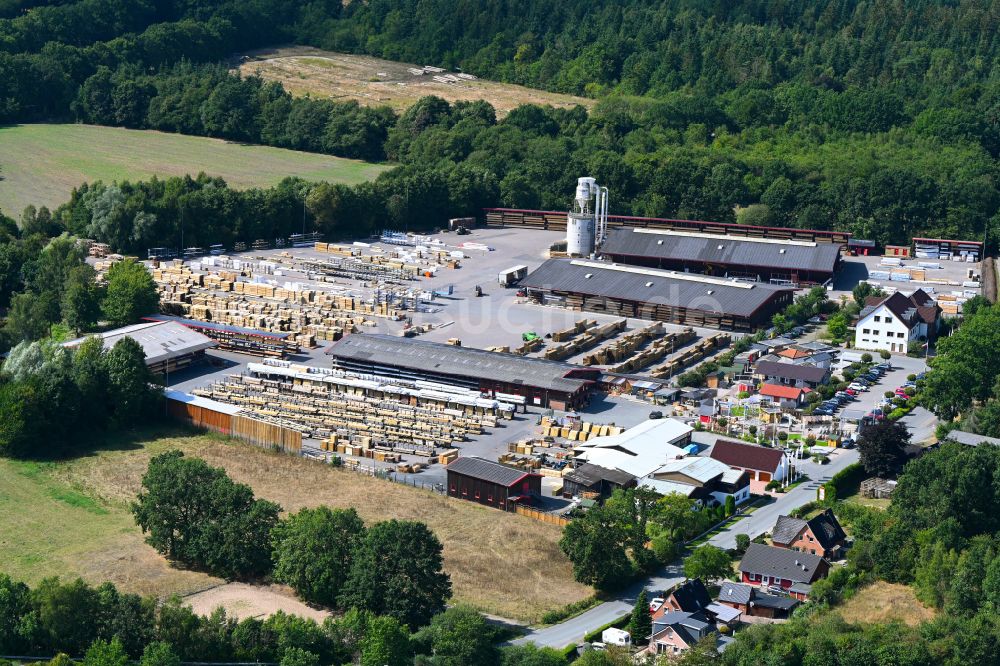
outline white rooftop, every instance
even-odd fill
[[[147,366],[176,357],[193,353],[216,346],[216,341],[194,330],[172,321],[142,323],[94,334],[93,335],[101,338],[105,349],[109,350],[120,340],[127,337],[134,339],[144,349]],[[91,336],[86,336],[62,343],[65,348],[77,348]]]
[[[174,390],[164,390],[164,396],[168,399],[183,403],[206,408],[217,412],[231,415],[235,415],[242,412],[242,408],[230,404],[224,403]]]
[[[689,436],[694,429],[677,420],[668,418],[664,419],[648,420],[617,435],[594,438],[574,448],[579,460],[610,469],[618,469],[638,477],[645,477],[668,462],[685,456],[686,452],[673,444]]]

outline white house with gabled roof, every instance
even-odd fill
[[[919,288],[908,297],[899,292],[886,297],[869,297],[866,301],[866,307],[862,310],[855,334],[855,348],[878,351],[883,350],[895,353],[906,353],[910,342],[932,339],[936,336],[942,310],[931,297]]]

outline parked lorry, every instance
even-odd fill
[[[527,266],[521,265],[517,265],[499,272],[499,284],[504,287],[509,287],[513,286],[522,279],[527,276],[528,269]]]

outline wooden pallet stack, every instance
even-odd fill
[[[589,328],[581,335],[564,343],[546,350],[544,358],[551,360],[562,360],[592,348],[605,340],[617,335],[626,329],[627,320],[622,319],[613,322]]]
[[[694,330],[686,327],[683,331],[670,333],[652,342],[649,346],[630,357],[623,362],[609,368],[609,372],[629,374],[642,369],[659,361],[696,338]]]
[[[673,356],[665,363],[652,369],[649,374],[655,378],[673,377],[685,368],[705,358],[718,349],[729,346],[732,337],[727,333],[718,333],[704,339],[687,349]]]

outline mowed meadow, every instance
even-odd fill
[[[5,573],[32,584],[47,576],[82,577],[92,583],[111,580],[126,590],[162,596],[190,594],[225,582],[200,573],[175,569],[145,543],[128,510],[128,503],[135,497],[150,457],[174,448],[226,469],[234,480],[250,485],[258,496],[278,502],[286,512],[309,506],[354,507],[367,523],[394,518],[424,521],[444,544],[444,564],[453,581],[454,601],[468,603],[486,612],[523,621],[537,621],[544,612],[587,597],[593,590],[573,581],[571,565],[559,549],[560,528],[526,518],[291,456],[268,452],[217,436],[196,434],[183,430],[168,430],[111,443],[111,448],[70,460],[38,463],[0,460],[0,558]]]
[[[312,153],[229,142],[223,140],[159,132],[78,124],[27,124],[0,127],[0,211],[16,219],[27,205],[55,207],[67,200],[73,188],[85,182],[131,180],[204,173],[221,177],[236,188],[273,186],[289,175],[309,180],[355,184],[374,178],[390,166]]]

